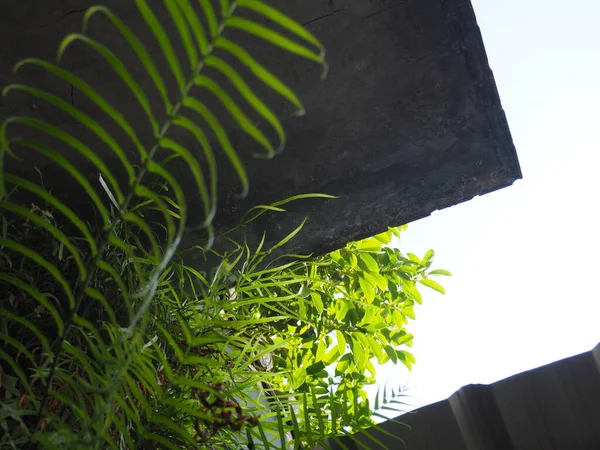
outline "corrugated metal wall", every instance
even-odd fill
[[[600,450],[600,344],[593,350],[537,369],[522,373],[490,385],[466,385],[447,400],[424,407],[395,419],[411,428],[389,421],[381,424],[382,428],[394,435],[396,439],[374,429],[368,433],[386,445],[388,449],[431,450]],[[342,441],[349,450],[382,447],[364,435],[355,435],[364,447],[347,437]],[[335,450],[343,447],[331,444]]]

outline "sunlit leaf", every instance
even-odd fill
[[[380,241],[374,238],[369,238],[356,242],[356,245],[357,249],[362,251],[369,252],[377,252],[381,250],[382,244]]]
[[[307,376],[307,372],[306,368],[302,367],[300,367],[296,369],[292,375],[292,385],[293,389],[297,389],[304,384],[304,380],[305,381]]]
[[[378,273],[379,267],[376,261],[372,256],[367,253],[361,253],[357,255],[358,259],[358,264],[363,270],[374,273]]]
[[[184,92],[185,88],[185,79],[178,59],[166,31],[148,5],[145,0],[137,0],[136,3],[146,23],[151,30],[158,43],[177,82],[180,92]]]
[[[434,251],[430,249],[430,250],[427,251],[425,255],[421,261],[421,264],[426,267],[429,267],[433,261],[434,253]]]
[[[441,269],[438,269],[428,272],[428,275],[437,275],[452,276],[452,273],[446,270]]]
[[[421,259],[416,255],[412,253],[407,253],[407,255],[411,261],[412,261],[418,264],[421,264]]]
[[[433,280],[427,279],[419,279],[418,282],[442,294],[446,293],[444,288],[440,284]]]
[[[297,96],[277,77],[264,67],[244,49],[235,43],[223,37],[221,37],[214,42],[216,47],[225,50],[234,56],[243,64],[248,67],[253,74],[267,85],[293,104],[297,109],[296,115],[300,115],[304,114],[304,108]]]
[[[375,297],[375,289],[364,277],[360,276],[358,278],[359,284],[364,295],[368,303],[372,303]]]
[[[384,346],[384,351],[393,362],[395,365],[398,359],[397,354],[393,347],[392,347],[388,345]]]
[[[343,332],[339,330],[336,330],[337,347],[340,355],[344,354],[346,350],[346,340]]]
[[[318,54],[311,50],[274,31],[255,22],[239,17],[231,17],[226,20],[226,25],[246,32],[260,38],[284,49],[289,52],[293,53],[318,63],[324,64],[324,59],[322,54]]]
[[[386,245],[390,243],[392,239],[393,235],[392,231],[388,231],[374,236],[375,240],[376,239],[384,245]]]

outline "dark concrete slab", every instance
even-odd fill
[[[269,161],[252,159],[251,155],[256,149],[249,140],[234,130],[233,140],[247,164],[251,185],[250,195],[241,201],[235,197],[240,187],[221,158],[220,203],[216,224],[220,231],[236,223],[244,210],[258,203],[269,203],[298,193],[321,192],[340,196],[339,200],[306,200],[290,207],[288,214],[266,215],[244,237],[253,242],[265,229],[271,243],[286,234],[308,216],[305,232],[288,246],[288,251],[321,253],[340,247],[346,243],[428,215],[435,211],[512,184],[521,175],[517,157],[469,0],[289,0],[276,2],[283,10],[307,26],[326,46],[331,69],[328,78],[321,83],[317,65],[274,51],[263,52],[261,59],[299,93],[308,115],[292,118],[292,108],[270,96],[270,105],[285,118],[289,143],[284,153]],[[0,86],[12,81],[11,66],[18,60],[29,55],[52,59],[59,40],[66,32],[79,30],[83,9],[96,2],[85,0],[5,0],[0,3]],[[133,100],[120,89],[114,75],[98,57],[78,45],[68,52],[63,64],[99,87],[100,92],[132,118],[142,140],[150,143],[151,134]],[[67,118],[23,95],[0,100],[0,119],[12,114],[31,114],[54,123],[78,137],[90,139],[82,129]],[[122,134],[85,103],[85,98],[65,84],[29,69],[18,78],[61,94],[96,117],[120,139]],[[133,3],[112,0],[103,2],[119,13],[145,39],[149,33],[141,24]],[[91,29],[93,35],[122,51],[122,43],[105,20],[96,20]],[[40,166],[48,184],[64,185],[63,177],[50,162],[31,161],[19,170],[31,170],[34,165]],[[133,64],[134,70],[156,106],[159,98],[148,88],[152,85]],[[195,223],[203,220],[198,197],[190,194]],[[65,195],[77,203],[79,193],[65,188]],[[78,164],[85,164],[65,149],[66,154]],[[123,60],[132,61],[132,55],[122,53]],[[186,174],[181,172],[180,180],[186,183]]]
[[[301,203],[290,213],[259,223],[256,230],[273,228],[276,235],[291,229],[305,217],[310,217],[300,242],[292,245],[292,250],[324,252],[340,247],[348,241],[384,231],[387,226],[396,226],[427,216],[432,212],[509,185],[521,175],[515,150],[469,0],[427,0],[409,1],[387,0],[337,0],[333,2],[291,1],[281,3],[323,41],[328,51],[331,70],[326,82],[314,84],[315,75],[303,76],[296,84],[306,104],[308,114],[298,121],[290,122],[289,144],[285,153],[275,160],[251,165],[254,183],[250,197],[244,204],[262,203],[300,192],[323,192],[341,196],[338,200]]]

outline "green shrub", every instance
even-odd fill
[[[403,329],[420,297],[417,282],[442,290],[427,278],[433,254],[420,259],[383,246],[397,229],[322,257],[268,258],[302,229],[301,225],[272,249],[252,249],[223,235],[215,237],[212,224],[217,206],[217,151],[222,151],[247,193],[248,181],[241,159],[228,137],[224,123],[231,119],[272,157],[286,142],[281,123],[227,59],[243,64],[260,81],[302,111],[302,104],[286,85],[225,34],[230,27],[325,66],[324,51],[319,41],[295,22],[258,0],[221,0],[217,12],[208,0],[176,0],[164,2],[170,16],[158,18],[144,0],[135,1],[167,64],[168,78],[163,75],[145,44],[117,16],[104,7],[92,7],[85,13],[83,33],[68,35],[59,46],[58,61],[76,41],[103,58],[137,102],[152,137],[146,135],[87,82],[56,64],[29,58],[17,64],[17,72],[33,66],[69,83],[104,116],[101,121],[55,94],[21,84],[8,85],[3,93],[23,92],[69,116],[91,135],[95,144],[85,143],[57,126],[32,117],[10,117],[0,127],[0,430],[0,448],[303,448],[372,425],[371,409],[362,387],[376,379],[371,358],[411,365],[415,359],[403,348],[413,337]],[[98,16],[110,21],[133,52],[162,102],[161,110],[151,104],[139,81],[113,51],[87,34],[87,24]],[[186,192],[170,168],[176,159],[189,171],[203,205],[205,245],[181,249],[183,233],[189,231]],[[48,159],[62,169],[68,189],[79,190],[86,198],[85,206],[72,204],[40,179],[24,178],[18,168],[28,164],[27,151]],[[242,222],[243,227],[265,211],[280,211],[287,201],[329,196],[312,194],[252,209]],[[190,253],[213,256],[218,262],[212,272],[184,263]],[[280,139],[275,145],[248,118],[246,110],[261,115]],[[62,153],[66,146],[88,162],[98,176],[94,181]],[[182,129],[193,135],[203,153],[198,156],[176,139]],[[228,116],[217,116],[203,100],[208,93],[225,107]],[[123,178],[92,147],[99,142],[109,150]],[[164,29],[168,20],[174,22],[182,48],[174,48]],[[116,141],[107,121],[125,138]],[[229,82],[223,87],[213,75],[217,72]],[[263,25],[266,19],[284,31],[276,31]],[[241,96],[244,108],[233,97]]]

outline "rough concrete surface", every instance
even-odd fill
[[[238,200],[239,185],[224,159],[220,157],[220,204],[215,224],[219,231],[236,224],[243,212],[253,205],[269,203],[300,193],[319,192],[340,196],[335,200],[304,200],[289,207],[286,214],[266,214],[244,235],[251,243],[266,229],[269,243],[281,238],[308,216],[308,221],[302,235],[289,244],[288,251],[321,253],[338,248],[348,242],[427,216],[435,211],[512,184],[522,174],[470,2],[466,0],[287,0],[274,3],[304,25],[325,44],[331,69],[325,81],[319,80],[319,66],[268,47],[258,57],[300,95],[308,114],[300,118],[292,116],[293,107],[268,93],[269,104],[284,117],[288,144],[284,152],[272,160],[252,159],[256,146],[235,130],[232,141],[239,148],[249,173],[251,188],[248,198]],[[13,64],[22,57],[34,56],[52,59],[61,37],[69,31],[79,31],[84,9],[95,2],[87,0],[3,0],[0,4],[0,87],[16,79],[57,92],[97,118],[119,138],[123,137],[72,88],[37,70],[24,69],[17,79],[11,73]],[[120,88],[115,76],[100,58],[77,43],[66,55],[63,64],[92,83],[133,122],[143,142],[151,142],[150,130],[132,98]],[[22,95],[12,95],[0,100],[0,117],[28,113],[45,119],[83,139],[90,137],[67,117]],[[153,106],[161,106],[158,96],[107,20],[94,20],[90,32],[109,45],[115,46],[149,94]],[[139,17],[133,1],[112,0],[102,2],[120,14],[151,48],[162,70],[167,66]],[[39,165],[48,184],[63,180],[52,164],[32,159],[26,170]],[[189,190],[195,224],[202,220],[200,200]],[[77,201],[78,192],[66,189],[66,195]],[[256,42],[244,37],[243,44],[253,49]],[[159,2],[149,2],[161,15]],[[66,151],[77,164],[84,164]],[[115,165],[105,153],[106,163]],[[184,135],[191,148],[195,145]]]

